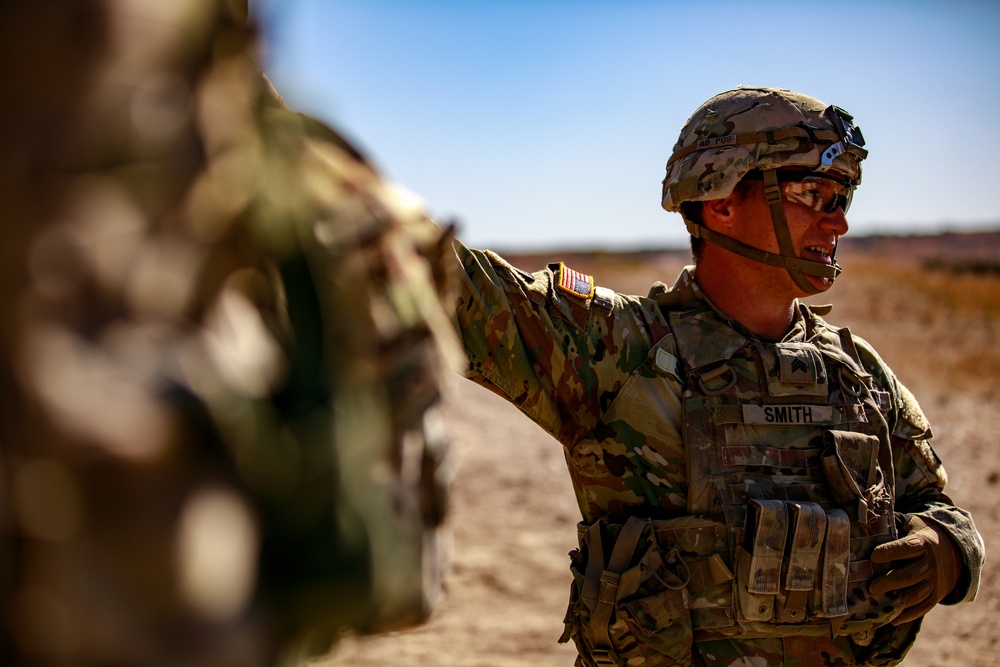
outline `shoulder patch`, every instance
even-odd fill
[[[562,290],[577,297],[588,299],[593,296],[595,288],[593,277],[588,275],[583,274],[567,267],[564,263],[560,263],[557,287]]]

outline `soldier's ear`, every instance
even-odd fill
[[[721,199],[710,200],[702,202],[702,214],[704,224],[712,229],[719,229],[732,227],[734,223],[736,192],[726,197]]]

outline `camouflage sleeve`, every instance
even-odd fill
[[[606,405],[602,397],[613,396],[650,350],[650,330],[656,328],[658,313],[641,308],[631,299],[598,287],[589,297],[557,288],[563,265],[555,264],[534,273],[521,272],[493,252],[470,249],[456,242],[456,252],[462,264],[457,312],[458,323],[468,362],[467,376],[506,398],[566,446],[573,445],[596,425]]]
[[[900,382],[869,345],[863,342],[859,347],[869,367],[883,385],[888,387],[893,395],[894,405],[889,417],[893,447],[895,476],[896,512],[900,514],[917,515],[943,529],[950,535],[963,556],[965,567],[957,587],[941,603],[949,604],[976,599],[984,560],[985,545],[968,511],[956,506],[944,491],[947,481],[947,474],[941,461],[931,445],[932,433],[930,424],[912,393]]]

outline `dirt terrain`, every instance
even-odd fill
[[[916,238],[868,238],[844,245],[840,255],[846,272],[831,291],[812,301],[835,304],[829,320],[869,340],[917,397],[934,425],[935,445],[949,472],[949,492],[956,503],[970,510],[987,544],[988,560],[977,602],[951,607],[938,607],[926,618],[921,636],[904,663],[909,667],[996,665],[1000,644],[1000,460],[995,425],[1000,416],[1000,233]],[[427,624],[409,630],[373,637],[346,636],[331,653],[314,664],[323,667],[570,667],[576,650],[558,643],[569,583],[567,552],[574,546],[577,511],[560,445],[505,402],[469,382],[458,379],[446,411],[456,466],[450,521],[453,543],[447,596]],[[577,270],[595,275],[598,283],[622,292],[644,294],[655,279],[671,283],[687,257],[684,252],[562,254],[555,252],[507,258],[531,271],[550,261],[563,260]]]

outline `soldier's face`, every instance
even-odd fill
[[[796,253],[799,258],[829,265],[833,263],[833,255],[838,239],[848,232],[848,222],[844,210],[839,207],[830,212],[818,211],[783,192],[783,206],[791,240]],[[769,207],[764,198],[764,183],[753,183],[742,200],[736,204],[737,221],[733,226],[733,236],[747,244],[769,252],[778,253],[779,248]],[[827,290],[833,283],[828,279],[807,274],[806,278],[813,287],[821,291]],[[805,296],[804,292],[788,278],[787,283],[789,289],[795,291],[795,296]],[[784,275],[784,269],[777,270]]]

